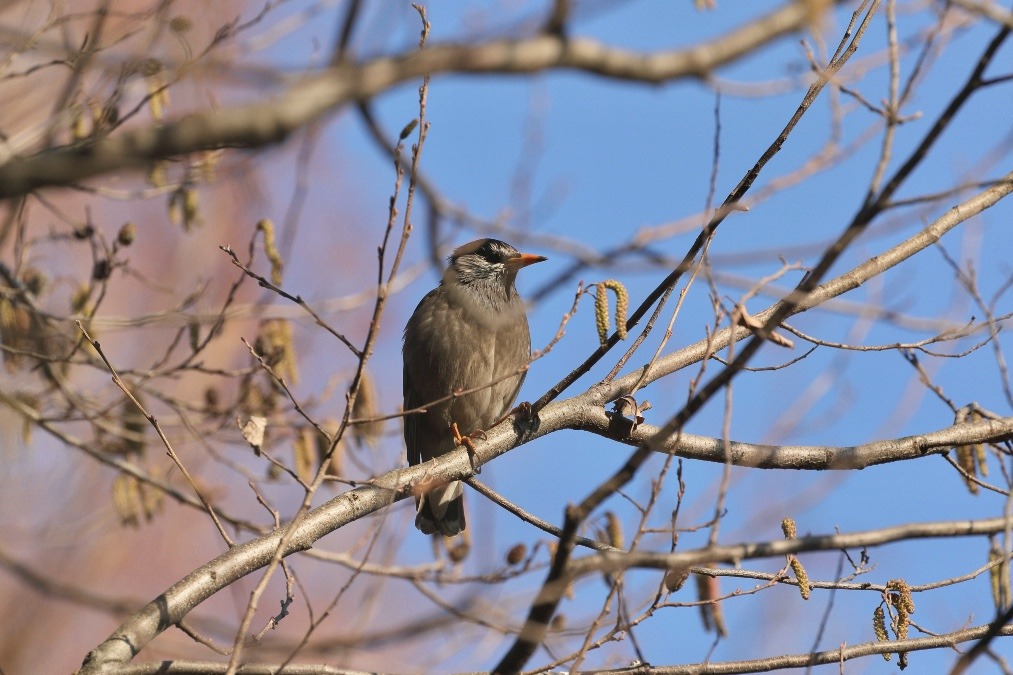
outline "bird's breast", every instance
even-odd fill
[[[431,303],[428,311],[416,312],[417,323],[410,322],[405,334],[405,352],[413,356],[407,361],[416,365],[411,377],[425,400],[435,400],[457,391],[470,391],[432,410],[447,421],[456,422],[464,434],[490,426],[509,410],[518,392],[530,354],[530,339],[527,321],[522,303],[503,302],[500,306],[491,308],[474,303],[459,288],[444,288],[424,299],[422,303]]]

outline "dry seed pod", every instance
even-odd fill
[[[873,618],[873,628],[878,641],[883,642],[889,641],[889,637],[885,623],[885,612],[882,605],[878,605],[874,611]],[[890,661],[892,656],[891,652],[883,652],[882,655],[886,661]]]
[[[181,193],[177,190],[170,194],[167,205],[167,215],[171,223],[178,226],[182,221],[182,216]]]
[[[276,374],[290,384],[298,382],[298,372],[290,323],[283,319],[269,319],[261,322],[260,330],[254,345],[255,350],[274,370]]]
[[[191,187],[186,187],[182,193],[182,214],[184,231],[190,231],[203,223],[199,211],[199,201],[198,194],[195,188]]]
[[[622,283],[614,279],[610,279],[596,284],[595,309],[596,325],[601,346],[605,346],[608,340],[609,322],[607,295],[607,290],[612,290],[616,296],[616,327],[618,338],[625,340],[627,336],[628,293]]]
[[[187,324],[189,346],[192,352],[197,352],[200,347],[200,342],[201,338],[200,333],[200,322],[195,318],[191,318]]]
[[[613,291],[616,296],[616,328],[619,338],[623,340],[627,339],[627,328],[626,328],[628,312],[628,294],[623,284],[617,280],[612,279],[602,282],[602,286]]]
[[[184,15],[178,15],[169,20],[169,29],[178,34],[182,34],[188,32],[194,26],[190,18]]]
[[[275,242],[275,231],[273,223],[270,219],[262,219],[256,224],[256,229],[263,233],[264,245],[265,253],[271,265],[271,280],[276,286],[281,285],[282,281],[283,262]]]
[[[979,476],[979,468],[981,468],[981,475],[987,475],[987,467],[984,460],[985,454],[983,445],[979,444],[955,446],[956,462],[962,471],[962,477],[969,492],[974,495],[979,494],[979,486],[970,478]],[[982,418],[973,403],[959,408],[955,414],[954,424],[960,424],[966,421],[976,421]]]
[[[185,232],[189,232],[202,224],[199,208],[199,196],[197,190],[191,186],[184,186],[170,193],[168,200],[168,215],[170,222],[176,225],[181,225]]]
[[[331,452],[331,446],[333,439],[339,428],[339,423],[332,419],[322,421],[321,428],[326,433],[326,437],[318,432],[314,434],[319,462],[325,462],[330,451],[330,461],[325,473],[330,476],[344,476],[342,460],[345,450],[345,444],[344,439],[340,440]]]
[[[204,413],[209,416],[216,416],[221,414],[221,398],[218,388],[211,386],[205,388],[203,395]]]
[[[981,476],[986,477],[988,476],[987,454],[984,443],[974,444],[978,469]]]
[[[86,139],[89,133],[87,122],[87,118],[83,106],[76,104],[71,107],[71,123],[70,128],[72,141],[76,142]]]
[[[247,380],[242,383],[240,391],[239,407],[242,412],[254,416],[266,417],[275,410],[277,399],[276,389],[271,387],[264,389],[255,382]]]
[[[146,521],[150,522],[153,518],[162,508],[164,493],[153,485],[145,484],[140,484],[141,502],[142,510]]]
[[[167,85],[168,85],[163,64],[156,59],[150,58],[140,63],[140,72],[144,77],[147,90],[149,107],[153,120],[162,120],[164,113],[164,109],[169,101]]]
[[[403,141],[408,137],[418,124],[418,118],[415,118],[405,125],[401,131],[399,136],[399,140]]]
[[[93,129],[93,130],[97,130],[104,126],[106,122],[103,113],[103,108],[97,102],[92,101],[89,106],[89,112]]]
[[[892,579],[886,585],[889,600],[898,612],[894,628],[898,639],[902,640],[907,638],[910,619],[910,614],[914,613],[915,607],[912,595],[909,587],[903,579]]]
[[[956,446],[956,459],[958,466],[966,473],[962,476],[966,486],[971,494],[975,495],[979,494],[979,486],[970,478],[976,476],[976,464],[973,446],[967,445]]]
[[[47,355],[69,347],[73,338],[37,313],[25,303],[0,297],[0,340],[8,349],[3,351],[3,359],[8,370],[12,372],[26,364],[26,359],[32,359],[36,355]],[[64,360],[51,366],[64,373],[69,366],[69,361]],[[46,284],[44,278],[36,283]]]
[[[524,543],[518,543],[511,547],[507,553],[506,558],[507,564],[513,566],[521,563],[525,558],[527,554],[527,549]]]
[[[293,443],[294,459],[294,470],[299,479],[307,484],[313,481],[316,464],[317,450],[314,437],[316,432],[312,428],[304,427],[299,429]]]
[[[682,568],[684,569],[672,570],[667,573],[664,580],[665,587],[670,592],[675,592],[681,589],[688,578],[689,574],[688,568]]]
[[[71,312],[75,314],[87,314],[88,303],[90,296],[90,288],[86,285],[82,284],[75,289],[71,296],[70,303]]]
[[[15,350],[34,351],[34,346],[32,326],[35,322],[29,309],[23,305],[16,304],[7,298],[0,298],[0,341],[7,347]],[[4,349],[3,358],[8,371],[12,372],[19,368],[23,362],[24,356]]]
[[[112,484],[112,493],[113,505],[120,518],[121,525],[136,527],[139,523],[138,515],[141,509],[141,497],[136,479],[132,476],[125,474],[118,474]]]
[[[335,477],[339,477],[345,475],[342,463],[346,445],[343,439],[336,446],[332,454],[326,470],[326,475]]]
[[[1009,605],[1010,595],[1010,585],[1009,566],[1001,549],[993,539],[990,545],[988,560],[992,566],[989,570],[990,574],[990,584],[994,605],[999,612],[1004,612]]]
[[[606,512],[608,542],[613,548],[624,549],[624,537],[621,522],[614,512],[610,511]]]
[[[117,235],[117,242],[123,246],[129,246],[134,242],[136,235],[137,227],[135,223],[129,221],[122,225]]]
[[[40,269],[33,267],[29,267],[24,270],[21,276],[21,280],[27,292],[36,297],[39,297],[47,287],[49,280],[46,274]]]
[[[160,188],[164,187],[168,184],[167,167],[167,163],[163,161],[152,163],[147,177],[148,181],[153,187]]]
[[[709,631],[713,630],[719,635],[723,637],[727,635],[727,630],[723,618],[723,612],[720,602],[716,601],[720,595],[719,578],[696,574],[697,599],[705,603],[700,605],[701,617],[705,630]]]
[[[898,590],[900,599],[901,601],[899,607],[903,609],[906,613],[911,614],[915,613],[915,604],[913,600],[913,595],[909,587],[905,581],[901,579],[897,579],[895,582],[895,586]]]
[[[802,564],[796,556],[790,554],[789,559],[789,564],[795,575],[798,582],[799,589],[803,600],[808,600],[811,592],[811,586],[806,572]]]
[[[470,530],[464,530],[460,535],[450,538],[446,537],[442,537],[443,543],[450,560],[455,563],[459,563],[466,559],[470,552],[471,548],[471,541]]]
[[[598,284],[595,299],[595,318],[600,344],[601,346],[605,346],[608,340],[609,324],[609,319],[607,297],[602,284]]]
[[[128,399],[121,405],[120,418],[120,423],[124,431],[124,446],[127,453],[138,455],[142,455],[147,445],[146,434],[148,427],[148,420],[134,402]],[[136,400],[141,401],[141,392],[135,392]]]
[[[214,181],[216,177],[216,170],[224,154],[224,150],[220,149],[205,151],[199,155],[199,159],[192,165],[197,174],[197,179],[202,182],[210,183]]]
[[[378,399],[374,384],[374,380],[368,370],[364,369],[351,415],[358,420],[371,418],[379,415]],[[360,447],[364,444],[371,448],[375,447],[376,441],[382,436],[384,429],[384,420],[377,420],[366,423],[353,425],[351,429],[354,438]]]

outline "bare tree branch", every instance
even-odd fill
[[[277,143],[324,115],[352,102],[369,99],[397,84],[428,75],[447,73],[492,74],[527,74],[552,69],[571,69],[607,77],[654,84],[690,77],[699,78],[787,34],[801,30],[818,18],[820,3],[789,1],[768,15],[750,21],[723,36],[687,49],[645,54],[609,47],[591,39],[542,34],[522,39],[493,41],[482,44],[444,44],[397,56],[376,58],[361,64],[340,63],[316,76],[304,79],[266,101],[226,107],[195,114],[167,124],[158,124],[109,136],[81,146],[53,149],[34,155],[8,157],[0,167],[0,200],[48,186],[65,186],[113,171],[143,169],[156,160],[217,148],[255,148]]]

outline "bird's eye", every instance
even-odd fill
[[[503,258],[502,252],[490,242],[486,242],[475,252],[484,259],[490,262],[502,262]]]

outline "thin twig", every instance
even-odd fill
[[[175,452],[169,440],[161,428],[156,417],[148,411],[121,379],[113,366],[102,349],[100,343],[92,338],[79,319],[76,323],[79,330],[86,340],[98,354],[109,370],[114,383],[130,400],[144,416],[155,430],[166,449],[166,453],[181,472],[213,521],[221,536],[228,546],[233,547],[235,543],[225,530],[218,517],[216,511],[186,467]]]

